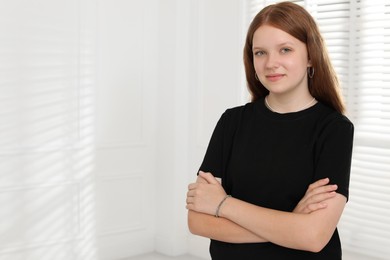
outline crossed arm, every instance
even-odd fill
[[[233,198],[229,198],[225,201],[220,209],[220,218],[214,217],[216,208],[226,194],[219,182],[209,173],[200,172],[197,182],[189,185],[189,190],[187,194],[188,223],[190,231],[194,234],[225,242],[236,243],[267,242],[271,242],[286,247],[315,252],[321,251],[323,247],[327,244],[335,229],[344,208],[346,201],[345,197],[335,192],[337,185],[328,185],[329,179],[320,180],[310,185],[305,195],[298,204],[293,212],[284,212],[261,207]]]

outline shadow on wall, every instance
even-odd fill
[[[85,23],[81,19],[82,6],[75,1],[43,1],[32,3],[18,0],[1,3],[0,14],[0,105],[0,259],[94,259],[96,254],[95,237],[95,222],[94,187],[92,177],[94,154],[93,145],[94,129],[93,86],[94,82],[93,51]]]

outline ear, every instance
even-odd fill
[[[307,67],[312,67],[312,63],[310,59],[308,61]]]

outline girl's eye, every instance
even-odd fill
[[[264,51],[259,51],[255,52],[255,55],[258,56],[262,56],[266,54],[266,52]]]
[[[291,49],[287,48],[282,48],[281,51],[281,53],[285,54],[286,53],[291,52]]]

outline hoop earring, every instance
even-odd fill
[[[258,77],[256,71],[254,74],[255,79],[258,81],[260,81]]]
[[[311,80],[313,77],[315,72],[314,67],[308,67],[308,76]]]

